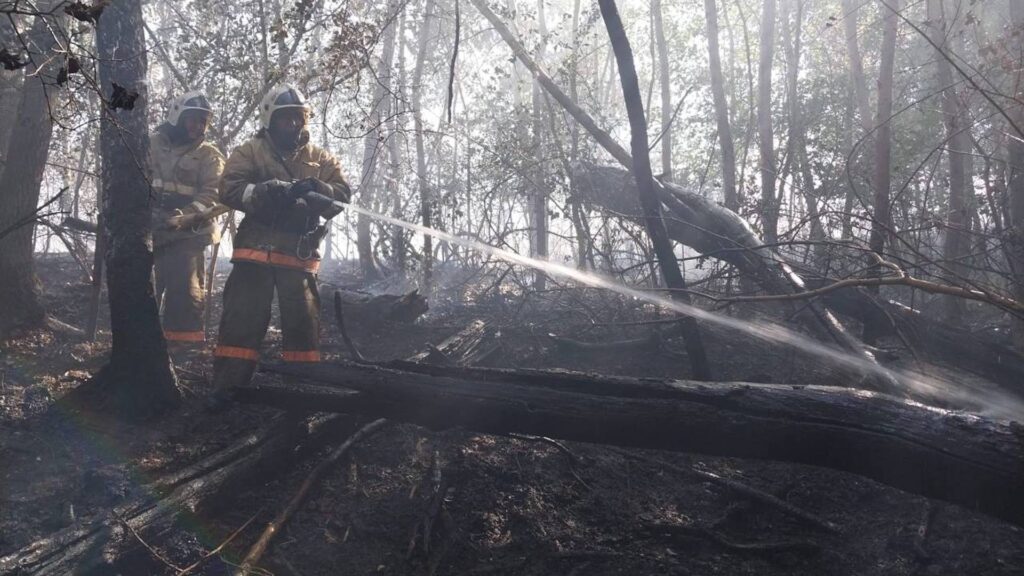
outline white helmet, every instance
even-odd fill
[[[271,118],[274,112],[280,109],[289,108],[297,108],[310,109],[305,98],[299,90],[288,84],[282,84],[271,89],[264,97],[260,106],[260,124],[263,129],[269,129]]]
[[[166,117],[166,122],[173,126],[177,126],[180,119],[181,114],[187,110],[200,110],[208,113],[212,113],[211,107],[208,100],[203,92],[198,90],[194,90],[186,93],[174,99],[169,106]]]

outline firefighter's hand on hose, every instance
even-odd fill
[[[347,185],[339,186],[334,186],[315,177],[312,177],[297,181],[296,186],[302,185],[302,192],[311,191],[344,203],[348,203],[351,197],[351,192]]]
[[[244,212],[257,211],[270,208],[277,209],[287,207],[293,200],[289,193],[292,184],[281,180],[272,179],[256,184],[249,184],[243,193],[242,203]]]

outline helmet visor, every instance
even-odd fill
[[[290,89],[283,92],[277,96],[274,102],[274,107],[306,107],[306,103],[302,96],[292,89]]]
[[[211,108],[210,104],[206,97],[202,95],[197,95],[183,102],[183,108],[200,109],[209,111]]]

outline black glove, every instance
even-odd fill
[[[310,192],[321,193],[321,189],[318,185],[319,180],[315,178],[311,177],[295,181],[290,190],[290,194],[294,197],[298,198],[305,194]]]
[[[293,201],[289,194],[291,184],[284,181],[273,179],[255,185],[250,192],[243,196],[243,204],[247,205],[257,211],[268,209],[280,209],[286,207]]]
[[[334,186],[315,177],[309,177],[298,182],[293,186],[300,187],[301,193],[311,191],[339,201],[344,203],[348,203],[351,197],[351,192],[347,184],[340,186]]]

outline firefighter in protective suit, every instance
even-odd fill
[[[341,209],[339,202],[348,202],[351,193],[337,160],[328,152],[309,143],[308,123],[309,109],[301,92],[288,85],[274,87],[260,103],[260,129],[256,136],[234,150],[227,161],[220,188],[220,202],[245,214],[234,239],[233,267],[224,289],[224,304],[217,345],[214,354],[214,409],[223,405],[226,389],[249,383],[257,363],[260,348],[270,321],[272,301],[276,288],[282,331],[282,358],[287,362],[319,362],[319,314],[320,300],[316,282],[319,260],[318,246],[325,230],[322,220],[334,216]],[[337,208],[326,213],[313,203],[303,200],[309,192]]]
[[[215,242],[218,233],[212,221],[177,229],[169,227],[167,222],[170,217],[206,211],[214,207],[218,199],[218,187],[224,165],[224,157],[214,145],[204,140],[212,108],[203,93],[193,90],[173,100],[168,110],[165,121],[150,136],[149,162],[150,182],[155,195],[153,234],[155,258],[155,280],[157,301],[162,304],[164,334],[169,343],[186,345],[204,342],[204,279],[205,247]]]

